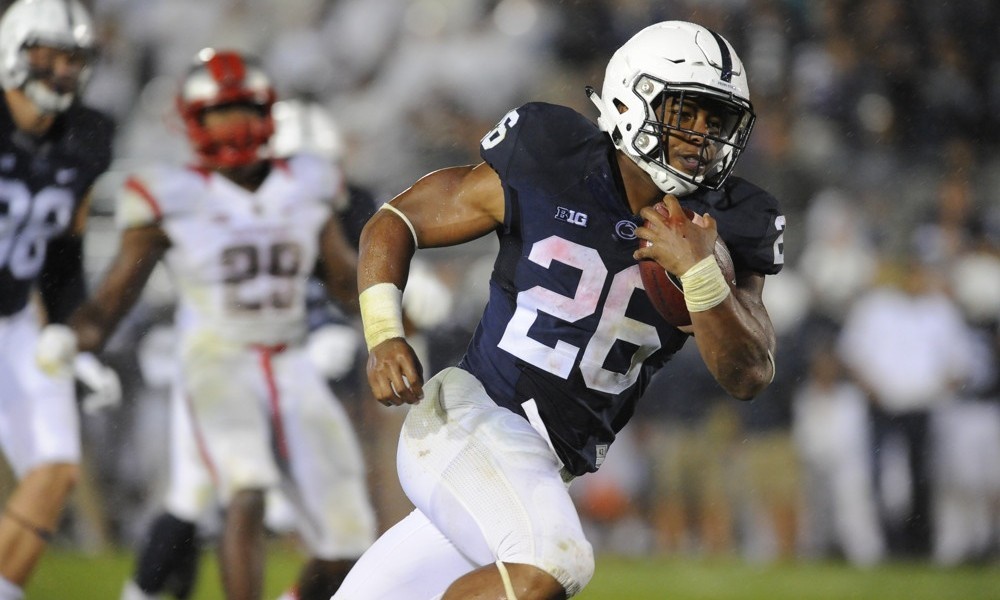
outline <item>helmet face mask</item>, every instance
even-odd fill
[[[276,96],[269,79],[255,60],[235,52],[206,49],[199,53],[197,60],[184,80],[177,98],[177,108],[185,124],[188,138],[202,165],[211,168],[230,168],[250,165],[268,157],[268,143],[274,132],[274,123],[271,112]],[[220,123],[206,123],[209,113],[222,112],[239,114]]]
[[[85,75],[89,73],[89,65],[92,59],[93,52],[77,48],[59,48],[52,46],[39,45],[27,46],[28,66],[28,76],[23,88],[26,94],[39,109],[48,112],[60,112],[66,109],[81,90],[85,82]]]
[[[664,193],[683,195],[702,187],[718,189],[732,171],[749,138],[755,119],[747,88],[743,65],[730,46],[721,36],[694,24],[674,21],[656,24],[641,31],[618,50],[609,62],[601,97],[589,89],[588,94],[600,111],[598,126],[610,135],[615,145],[644,170]],[[671,162],[671,145],[679,140],[686,142],[685,146],[701,145],[696,157],[686,153],[683,168]],[[702,111],[706,114],[701,125],[695,125]]]
[[[669,172],[672,176],[696,186],[718,189],[734,168],[736,159],[745,148],[755,118],[750,106],[742,108],[736,103],[723,100],[694,86],[674,88],[649,76],[643,76],[637,83],[637,88],[651,88],[660,90],[648,102],[651,114],[638,129],[640,133],[633,138],[633,147],[637,155],[659,168]],[[672,135],[701,146],[700,158],[702,163],[695,172],[687,172],[671,164],[669,142]],[[696,129],[696,114],[700,109],[709,114],[703,127]]]
[[[76,0],[19,0],[8,8],[0,21],[0,83],[6,89],[20,89],[41,112],[54,113],[66,110],[86,85],[90,74],[90,66],[96,54],[93,23],[85,8]]]

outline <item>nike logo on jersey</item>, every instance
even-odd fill
[[[561,207],[556,207],[555,219],[586,228],[588,219],[588,215],[584,213],[571,210]]]

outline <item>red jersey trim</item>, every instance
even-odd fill
[[[129,177],[125,183],[125,188],[134,192],[140,196],[149,206],[153,212],[157,221],[161,220],[163,216],[162,210],[152,193],[137,179],[133,177]]]

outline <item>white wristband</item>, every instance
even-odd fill
[[[730,288],[714,256],[708,256],[697,263],[679,277],[683,288],[685,301],[689,312],[702,312],[711,309],[724,301],[730,295]]]
[[[376,284],[364,290],[359,296],[359,302],[365,336],[366,343],[369,350],[389,339],[404,336],[404,330],[402,316],[402,291],[393,284],[385,282]]]

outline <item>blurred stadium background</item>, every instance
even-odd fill
[[[89,0],[100,31],[101,51],[85,100],[115,116],[119,123],[113,167],[98,186],[86,256],[91,277],[98,277],[117,243],[111,219],[114,192],[130,169],[155,160],[182,161],[189,155],[171,104],[179,77],[196,51],[206,45],[240,49],[261,56],[283,96],[319,107],[332,118],[315,141],[341,163],[349,179],[383,202],[435,167],[478,161],[478,140],[509,108],[533,99],[565,104],[591,115],[583,85],[600,86],[606,61],[617,46],[647,23],[668,19],[693,20],[720,32],[735,45],[748,68],[758,126],[737,172],[775,194],[786,212],[785,269],[766,286],[765,297],[780,335],[779,379],[766,395],[744,406],[725,400],[686,351],[659,377],[600,474],[580,480],[574,488],[597,550],[610,559],[599,561],[597,580],[582,598],[903,598],[996,598],[1000,515],[1000,341],[1000,45],[1000,5],[991,0],[699,0]],[[933,484],[938,500],[932,547],[918,553],[880,545],[842,523],[823,476],[841,454],[880,462],[882,476],[873,484],[847,485],[848,504],[892,518],[911,504],[901,453],[889,447],[870,453],[865,438],[870,419],[817,420],[802,397],[821,375],[823,351],[837,346],[841,326],[867,293],[920,271],[945,292],[980,345],[970,360],[969,377],[934,401]],[[122,408],[86,418],[87,477],[28,596],[39,598],[87,597],[60,593],[108,578],[112,598],[128,570],[128,553],[157,507],[165,468],[170,282],[160,276],[109,346],[107,359],[122,375],[127,395]],[[460,357],[484,301],[493,247],[489,240],[477,246],[423,253],[428,266],[445,286],[450,319],[427,319],[422,334],[431,371]],[[334,384],[366,431],[373,488],[385,526],[409,509],[395,482],[392,460],[400,414],[368,403],[357,372]],[[765,576],[759,597],[742,588]],[[287,548],[277,553],[279,565],[293,560]],[[648,580],[650,595],[628,589]]]

